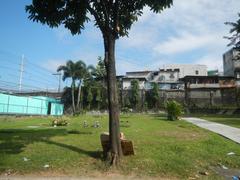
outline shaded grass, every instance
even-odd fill
[[[64,175],[80,175],[93,176],[111,171],[102,159],[102,151],[99,137],[100,133],[108,130],[108,125],[107,116],[84,116],[68,118],[70,123],[67,127],[61,127],[53,128],[49,126],[53,118],[40,118],[36,117],[28,118],[14,118],[0,119],[0,174],[10,169],[14,170],[18,174],[48,173]],[[240,168],[240,156],[228,156],[226,154],[232,151],[240,155],[240,149],[238,145],[217,135],[204,130],[183,121],[167,121],[165,116],[132,114],[133,115],[122,115],[121,118],[122,123],[121,130],[125,135],[127,139],[133,140],[136,154],[135,156],[124,157],[117,173],[125,175],[133,174],[139,176],[173,177],[181,179],[193,177],[201,171],[206,171],[210,172],[209,178],[218,179],[217,175],[210,168],[216,166],[220,163],[230,168]],[[95,128],[91,127],[95,120],[100,122],[102,128]],[[89,128],[83,128],[83,121],[88,121]],[[24,162],[22,157],[27,157],[30,161]],[[42,166],[49,164],[50,168],[46,169]],[[37,128],[29,128],[29,126],[40,126]]]

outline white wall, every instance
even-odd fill
[[[154,79],[154,81],[159,82],[170,82],[168,83],[174,82],[178,82],[179,78],[179,72],[175,71],[160,71],[158,75],[158,77],[157,75]]]
[[[123,89],[131,89],[131,83],[132,79],[123,79]],[[139,89],[143,89],[145,84],[145,81],[139,81]]]
[[[180,70],[179,77],[180,78],[182,78],[186,76],[207,76],[207,66],[205,65],[200,65],[184,64],[170,64],[168,65],[164,65],[164,69],[178,69]],[[198,74],[195,72],[198,71]]]

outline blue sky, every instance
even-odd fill
[[[172,8],[166,10],[160,14],[154,14],[146,7],[143,16],[139,18],[138,22],[134,24],[128,36],[117,41],[116,56],[118,74],[123,74],[127,71],[142,70],[156,70],[164,64],[178,63],[205,64],[211,69],[222,69],[222,54],[229,48],[225,46],[228,42],[222,37],[228,35],[229,27],[223,24],[227,21],[236,21],[239,10],[240,0],[175,0]],[[23,84],[41,88],[56,88],[58,81],[52,74],[60,64],[64,64],[66,60],[70,59],[75,60],[83,60],[88,64],[96,64],[98,56],[103,56],[103,51],[102,38],[98,29],[94,27],[92,22],[88,24],[82,34],[74,37],[65,28],[51,29],[48,27],[28,20],[24,9],[26,5],[31,3],[31,0],[6,0],[1,2],[0,11],[0,21],[1,25],[0,32],[0,82],[7,81],[16,86],[19,80],[19,66],[22,54],[25,54],[25,67],[23,75]],[[6,88],[8,83],[5,83]]]

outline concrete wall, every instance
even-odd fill
[[[186,92],[182,90],[159,90],[159,107],[163,107],[165,102],[168,100],[173,100],[177,101],[182,104],[188,105],[190,107],[197,107],[201,108],[212,107],[240,107],[240,89],[232,88],[227,88],[225,89],[193,89],[189,91]],[[149,90],[142,90],[138,93],[140,94],[139,100],[140,104],[140,108],[146,101],[146,94],[152,92]],[[124,104],[124,99],[129,98],[131,94],[131,90],[127,90],[122,92],[123,106]]]

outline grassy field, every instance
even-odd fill
[[[205,116],[201,115],[198,115],[198,117],[211,121],[227,125],[235,127],[240,128],[240,119],[239,115],[203,115]]]
[[[165,117],[154,115],[125,115],[121,116],[121,130],[125,135],[127,139],[133,140],[136,153],[135,156],[124,157],[119,168],[112,170],[103,162],[99,136],[101,132],[107,131],[107,116],[92,116],[85,115],[78,117],[66,117],[70,123],[67,127],[51,127],[50,125],[53,118],[27,117],[29,118],[0,118],[0,174],[4,174],[8,172],[15,175],[27,175],[72,176],[88,176],[99,177],[110,174],[124,175],[142,177],[160,177],[180,179],[185,179],[196,176],[203,177],[207,179],[219,179],[213,169],[221,164],[231,168],[240,169],[240,156],[229,156],[225,155],[229,152],[234,152],[240,155],[240,146],[220,136],[194,126],[184,121],[167,121]],[[97,120],[101,123],[101,128],[88,127],[84,128],[82,122],[86,120],[90,126]],[[204,177],[198,172],[207,172],[210,174]],[[44,168],[44,165],[49,165],[49,168]],[[29,161],[24,161],[25,157]]]

